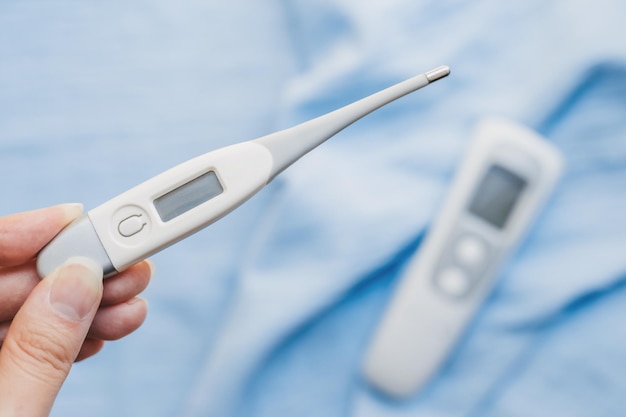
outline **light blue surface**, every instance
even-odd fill
[[[317,1],[289,0],[270,2],[136,1],[8,1],[0,2],[0,174],[4,180],[0,215],[67,201],[82,201],[89,209],[133,185],[189,157],[298,123],[442,63],[452,66],[451,77],[398,102],[356,124],[293,166],[250,202],[206,230],[156,256],[157,273],[146,295],[150,302],[149,319],[135,335],[108,345],[101,354],[75,367],[57,401],[53,416],[442,416],[623,416],[626,411],[626,333],[623,325],[626,309],[626,5],[621,0],[575,1]],[[369,390],[359,377],[359,364],[372,331],[389,298],[396,277],[433,219],[476,120],[491,115],[510,117],[540,131],[564,152],[568,168],[557,193],[501,276],[499,284],[447,364],[422,393],[403,403],[390,401]]]

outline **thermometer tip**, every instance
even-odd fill
[[[450,70],[449,66],[443,65],[426,72],[425,75],[429,82],[433,82],[445,77],[449,75],[450,74]]]

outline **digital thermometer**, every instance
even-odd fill
[[[100,263],[106,277],[115,274],[216,221],[243,203],[267,184],[277,175],[305,154],[360,118],[397,99],[448,75],[450,71],[447,66],[441,66],[310,121],[257,139],[222,148],[192,159],[154,177],[93,209],[60,232],[38,255],[37,268],[42,278],[72,256],[85,256]]]
[[[492,287],[498,268],[518,243],[556,184],[562,170],[562,157],[557,150],[529,129],[509,121],[489,119],[478,126],[473,143],[457,174],[439,215],[416,255],[409,263],[401,278],[392,300],[374,336],[365,358],[363,371],[367,380],[382,391],[394,397],[407,397],[422,387],[437,370],[451,351],[466,325]]]

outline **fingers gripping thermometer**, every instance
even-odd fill
[[[280,173],[305,154],[356,121],[379,108],[399,98],[448,75],[450,71],[447,66],[441,66],[400,83],[327,114],[288,129],[249,141],[222,148],[187,161],[144,182],[95,208],[69,225],[50,242],[39,254],[37,264],[39,275],[45,276],[72,256],[85,256],[100,263],[106,276],[111,276],[182,239],[214,222],[240,205],[261,189]]]

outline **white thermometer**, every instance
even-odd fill
[[[115,274],[216,221],[243,203],[267,184],[277,175],[305,154],[354,122],[377,109],[401,97],[448,75],[450,71],[447,66],[440,66],[327,114],[288,129],[253,140],[222,148],[192,159],[158,175],[95,208],[69,225],[50,242],[38,255],[37,266],[40,275],[45,276],[72,256],[85,256],[100,263],[106,277]]]
[[[555,185],[562,170],[562,156],[555,148],[529,129],[508,121],[492,119],[480,124],[475,134],[475,139],[457,174],[441,211],[419,250],[410,262],[402,276],[393,298],[373,338],[365,359],[363,372],[367,380],[382,391],[394,397],[407,397],[422,387],[435,373],[445,360],[475,312],[492,287],[499,267],[519,242]]]

